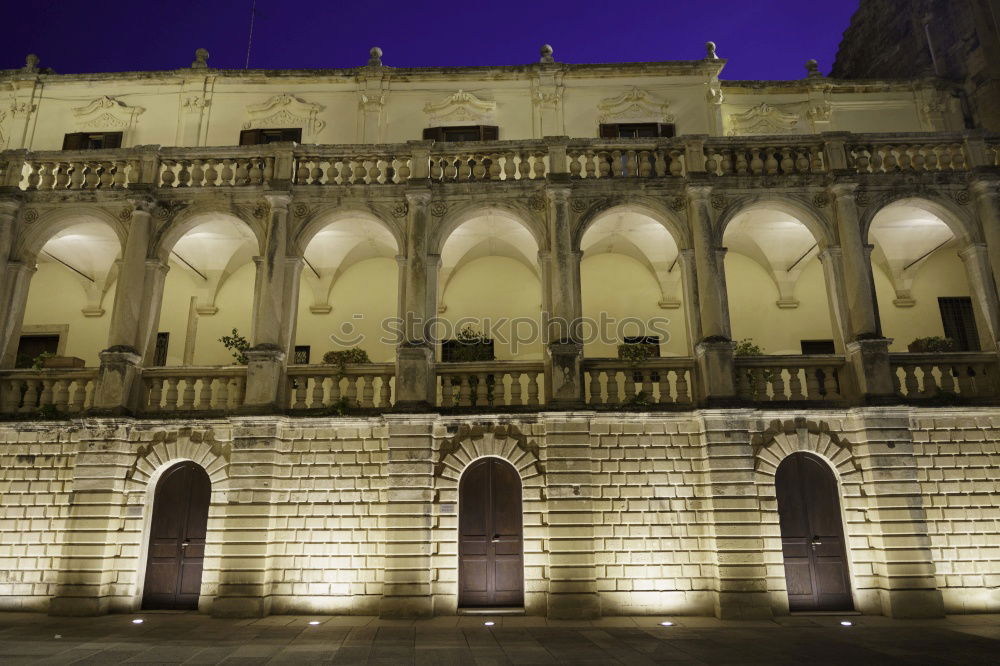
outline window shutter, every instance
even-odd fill
[[[249,129],[241,131],[240,136],[240,141],[239,145],[257,145],[261,143],[261,134],[260,130]]]
[[[64,137],[63,150],[79,150],[84,148],[85,134],[81,133],[67,133]]]
[[[670,138],[676,136],[676,129],[674,124],[670,123],[660,123],[658,126],[658,137]]]
[[[108,149],[121,148],[123,132],[110,132],[104,134],[104,148]]]
[[[600,138],[619,138],[619,129],[617,124],[601,124],[599,134]]]
[[[443,139],[443,133],[442,128],[438,127],[433,127],[431,128],[425,128],[423,131],[423,140],[442,141]]]
[[[498,140],[498,126],[481,126],[481,140],[486,141],[494,141]]]

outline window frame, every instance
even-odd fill
[[[302,143],[302,127],[291,127],[289,128],[265,128],[245,129],[240,131],[239,142],[239,146],[260,145],[266,145],[270,143],[291,142]],[[271,134],[279,134],[280,138],[269,141],[262,140]],[[256,139],[252,141],[249,139]]]
[[[423,131],[423,140],[429,140],[441,142],[495,141],[499,140],[499,126],[491,125],[466,125],[464,126],[441,126],[425,128]],[[449,138],[448,134],[455,133],[468,133],[474,129],[477,133],[479,138],[471,139],[459,139]]]
[[[99,132],[79,132],[65,133],[62,150],[100,150],[121,148],[122,146],[124,132],[120,131],[115,132],[107,131]],[[98,147],[89,145],[91,138],[100,136],[103,144],[114,144],[112,145],[102,145]],[[88,145],[84,145],[86,139]]]
[[[600,123],[598,137],[606,139],[640,139],[673,138],[677,136],[676,125],[672,123],[647,122],[645,123]],[[622,128],[629,128],[637,131],[642,128],[652,129],[655,133],[650,136],[622,136]]]

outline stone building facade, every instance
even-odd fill
[[[618,614],[700,614],[749,619],[818,609],[913,617],[997,610],[1000,555],[997,273],[1000,269],[1000,136],[965,128],[961,109],[940,79],[864,82],[825,79],[811,62],[801,81],[722,82],[714,45],[700,61],[603,65],[563,65],[545,47],[535,65],[490,68],[396,69],[374,48],[367,66],[346,70],[255,72],[214,70],[201,50],[190,68],[166,72],[56,76],[30,58],[24,68],[0,73],[12,96],[0,123],[0,254],[6,261],[0,285],[0,607],[77,615],[183,606],[222,616],[258,616],[272,612],[380,614],[391,617],[502,610],[566,618]],[[518,348],[483,328],[472,346],[491,358],[447,355],[461,323],[484,313],[535,324]],[[399,316],[399,336],[388,342],[351,342],[333,334],[388,314]],[[593,340],[573,324],[603,313],[650,326]],[[235,365],[216,338],[241,325],[248,338]],[[318,340],[336,352],[365,345],[373,363],[311,353]],[[435,318],[453,329],[443,342],[427,323]],[[655,314],[671,320],[666,333],[651,326]]]

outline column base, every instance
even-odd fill
[[[895,393],[895,389],[889,355],[890,339],[865,339],[852,341],[846,345],[846,359],[854,377],[859,399],[863,403],[876,405],[890,403]]]
[[[63,596],[51,598],[47,615],[54,616],[79,617],[106,615],[109,611],[109,600],[104,597],[78,597]]]
[[[429,596],[393,596],[382,598],[379,605],[379,617],[390,619],[416,619],[433,617],[434,613],[433,597]]]
[[[733,619],[737,620],[754,619],[770,619],[774,615],[771,605],[771,595],[767,592],[719,592],[716,601],[715,616],[720,619]]]
[[[598,594],[594,593],[570,594],[553,594],[549,593],[547,615],[551,619],[579,620],[586,619],[595,619],[602,617],[601,600]]]
[[[545,381],[546,385],[546,406],[564,409],[580,408],[586,400],[582,381],[583,373],[583,344],[575,342],[554,342],[547,345]]]
[[[96,414],[104,414],[116,416],[131,414],[137,405],[140,385],[140,372],[141,357],[132,347],[118,346],[99,352],[100,363],[92,410]]]
[[[245,352],[247,359],[247,373],[244,403],[241,413],[254,414],[265,413],[280,410],[282,399],[286,392],[283,383],[285,379],[285,353],[275,345],[259,345]]]
[[[880,592],[883,612],[887,617],[899,619],[935,618],[940,618],[945,616],[943,597],[939,590],[889,590]]]
[[[216,597],[212,604],[211,613],[212,617],[229,618],[255,618],[264,617],[270,614],[271,602],[270,598],[258,597]]]
[[[735,342],[723,339],[712,340],[706,339],[695,345],[695,358],[700,379],[697,387],[699,402],[704,405],[709,404],[714,407],[727,407],[735,405],[736,399],[734,354]]]

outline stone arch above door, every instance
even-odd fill
[[[461,425],[457,434],[443,441],[440,446],[434,472],[436,488],[456,490],[462,473],[471,462],[482,457],[493,456],[507,461],[518,471],[524,488],[544,486],[545,469],[540,457],[540,447],[513,424],[485,424],[472,426]]]
[[[228,489],[228,468],[231,451],[231,444],[216,439],[215,432],[210,429],[204,430],[183,428],[178,431],[160,431],[153,434],[154,440],[139,447],[133,464],[126,475],[126,492],[130,494],[144,492],[159,473],[168,467],[170,463],[186,460],[192,461],[204,468],[211,482],[213,493]]]
[[[772,421],[768,428],[752,437],[751,442],[753,452],[755,472],[773,482],[773,478],[780,463],[789,455],[796,452],[812,452],[825,459],[834,469],[843,481],[860,482],[860,467],[852,449],[852,443],[831,431],[825,422],[817,422],[801,418]]]

